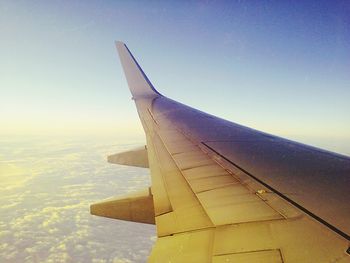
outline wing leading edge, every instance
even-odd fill
[[[155,221],[157,228],[158,239],[149,258],[149,262],[350,262],[348,253],[350,228],[349,190],[350,162],[349,158],[290,141],[229,122],[196,110],[162,96],[152,85],[125,44],[121,42],[116,42],[117,50],[146,135],[148,162],[151,173]]]

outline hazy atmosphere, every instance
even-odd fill
[[[148,186],[150,182],[149,170],[107,164],[106,155],[145,144],[144,135],[114,45],[115,39],[125,42],[155,87],[166,96],[214,115],[263,131],[350,156],[350,26],[350,1],[132,1],[14,1],[0,0],[0,192],[0,262],[145,262],[156,236],[154,226],[135,224],[95,217],[89,214],[89,204],[108,197],[119,195]]]
[[[124,78],[114,45],[114,40],[122,40],[127,44],[157,89],[163,94],[200,109],[236,122],[279,135],[298,139],[343,152],[350,153],[343,145],[350,146],[349,98],[350,94],[350,4],[346,1],[266,2],[256,1],[192,1],[188,2],[126,1],[32,1],[0,1],[0,27],[1,37],[0,48],[1,92],[0,103],[1,133],[59,133],[106,133],[142,136],[142,130]]]

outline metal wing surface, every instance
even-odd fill
[[[160,94],[152,85],[125,44],[117,41],[117,48],[130,90],[146,135],[148,162],[151,174],[154,213],[158,238],[149,258],[149,262],[326,262],[350,262],[349,252],[350,230],[350,158],[274,136],[215,117],[172,100]]]

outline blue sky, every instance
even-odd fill
[[[112,133],[127,136],[142,136],[142,130],[124,78],[114,45],[114,40],[121,40],[126,43],[156,88],[163,94],[191,106],[238,123],[279,135],[341,152],[350,153],[350,26],[350,3],[346,1],[164,1],[12,1],[1,0],[0,5],[0,92],[0,123],[2,133]]]

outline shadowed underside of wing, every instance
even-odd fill
[[[158,239],[149,258],[151,262],[350,262],[350,258],[346,251],[349,246],[349,196],[348,192],[350,164],[349,158],[333,154],[292,142],[225,121],[193,109],[164,97],[156,91],[124,43],[117,42],[118,53],[146,135],[147,145],[148,163],[151,173],[154,210]]]

